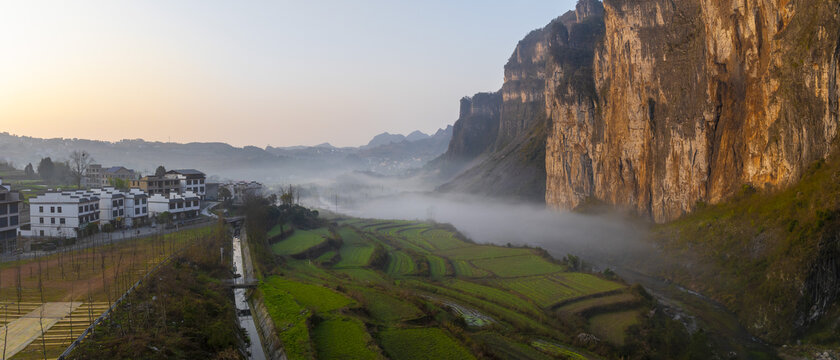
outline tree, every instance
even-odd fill
[[[25,175],[28,178],[32,178],[35,176],[35,172],[32,164],[30,163],[28,163],[24,169]]]
[[[119,178],[109,178],[109,185],[117,189],[126,190],[129,188],[128,183],[127,181]]]
[[[166,171],[165,167],[161,165],[162,166],[158,166],[155,172],[155,176],[158,177],[162,177],[166,175]]]
[[[81,179],[85,174],[89,166],[93,160],[89,153],[83,150],[74,150],[70,155],[71,172],[75,178],[79,187],[81,187]]]
[[[222,200],[228,200],[233,197],[229,189],[225,186],[220,186],[218,190],[218,198]]]
[[[170,212],[166,211],[166,212],[159,213],[157,216],[157,222],[163,224],[170,224],[172,219],[172,215]]]
[[[54,177],[55,166],[52,161],[50,157],[46,157],[41,159],[37,168],[38,173],[41,178],[46,181],[52,181]]]

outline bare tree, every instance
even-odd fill
[[[82,177],[85,176],[87,170],[93,159],[90,154],[83,150],[74,150],[70,155],[70,159],[71,171],[74,176],[77,180],[77,184],[80,188],[81,186]]]

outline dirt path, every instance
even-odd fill
[[[2,353],[3,339],[7,339],[5,346],[5,352],[6,358],[12,357],[42,335],[42,329],[45,332],[68,315],[82,304],[81,302],[51,302],[43,305],[15,320],[9,323],[7,327],[3,327],[0,331],[0,353]],[[6,331],[8,331],[8,337],[6,337]]]

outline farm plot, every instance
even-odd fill
[[[457,248],[440,252],[438,253],[441,255],[454,260],[471,260],[501,257],[507,257],[521,255],[533,255],[535,251],[525,248],[510,248],[488,245],[478,245],[474,246],[470,246]]]
[[[269,314],[276,328],[284,330],[278,332],[278,336],[283,343],[285,353],[290,358],[310,358],[314,357],[314,351],[311,346],[310,336],[308,326],[308,322],[312,313],[296,302],[292,295],[285,291],[281,288],[269,285],[266,281],[259,285],[258,289],[263,295],[264,303]]]
[[[378,354],[366,345],[372,342],[370,335],[366,332],[363,324],[357,320],[353,320],[348,318],[337,318],[320,322],[312,331],[312,336],[317,352],[318,358],[325,359],[378,359]]]
[[[444,286],[479,298],[488,301],[502,305],[520,312],[534,314],[539,314],[540,310],[526,300],[510,293],[499,289],[470,282],[461,280],[454,279],[444,283]]]
[[[503,288],[516,292],[532,300],[538,305],[542,307],[548,307],[562,301],[575,298],[580,296],[587,295],[587,293],[562,285],[543,276],[536,276],[532,277],[509,279],[502,279],[496,280],[496,284]]]
[[[405,229],[399,233],[405,240],[421,248],[425,251],[432,251],[436,249],[434,246],[429,243],[423,233],[429,230],[429,227],[415,227],[413,228]]]
[[[402,251],[392,251],[388,253],[389,259],[386,271],[390,276],[394,276],[407,275],[412,274],[415,270],[415,265],[411,257],[406,253]]]
[[[383,323],[387,324],[406,320],[415,319],[423,315],[423,313],[416,306],[409,302],[401,300],[381,292],[372,290],[358,288],[355,296],[360,297],[368,311],[371,317]]]
[[[547,355],[528,345],[514,341],[508,338],[492,332],[482,332],[475,335],[474,339],[477,339],[487,346],[496,358],[505,359],[540,360],[550,360],[554,358]]]
[[[626,286],[616,282],[603,279],[593,275],[582,273],[567,272],[565,273],[552,274],[549,278],[554,281],[572,288],[586,294],[593,294],[621,289]]]
[[[475,278],[479,278],[486,277],[490,275],[490,273],[482,269],[477,268],[467,261],[463,260],[453,260],[452,263],[455,273],[458,277]]]
[[[439,278],[447,276],[452,274],[452,270],[447,266],[447,261],[440,257],[432,255],[427,255],[426,258],[428,261],[430,269],[430,276],[433,278]]]
[[[340,269],[336,269],[335,272],[341,274],[345,274],[353,280],[358,281],[376,283],[382,283],[386,280],[378,273],[372,270],[361,268],[342,268]]]
[[[477,267],[488,271],[500,277],[516,277],[547,274],[565,270],[562,266],[554,264],[537,255],[520,255],[518,256],[512,256],[491,258],[472,260],[471,263]]]
[[[343,308],[349,305],[353,304],[353,300],[341,294],[322,286],[302,283],[285,279],[277,276],[272,276],[266,280],[263,284],[265,288],[270,288],[289,293],[293,297],[296,302],[305,307],[320,312],[327,312]]]
[[[426,241],[430,245],[436,250],[447,250],[472,245],[457,238],[455,236],[452,232],[441,229],[431,229],[421,233],[421,234]]]
[[[321,244],[326,241],[330,231],[326,228],[320,228],[313,230],[297,230],[289,237],[279,242],[272,245],[272,250],[275,254],[282,255],[293,255],[302,253],[313,247]]]
[[[347,245],[350,244],[354,245],[361,244],[365,244],[367,243],[359,232],[350,227],[344,226],[338,230],[338,235],[341,237],[343,244]]]
[[[341,248],[339,252],[341,256],[341,260],[335,265],[335,268],[362,267],[367,266],[374,251],[373,245],[353,244],[349,245],[345,244]]]
[[[624,345],[626,334],[626,330],[631,326],[639,323],[639,310],[628,310],[623,312],[608,313],[597,315],[589,319],[590,329],[597,336],[619,346]]]
[[[435,360],[442,360],[451,359],[455,360],[470,359],[476,359],[469,351],[439,329],[435,328],[418,328],[414,329],[391,329],[382,331],[378,334],[382,347],[390,358],[397,360],[420,360],[424,359]]]
[[[638,297],[631,293],[625,293],[616,294],[577,301],[569,303],[558,308],[557,310],[564,313],[577,314],[584,314],[600,308],[623,305],[630,305],[638,302]]]

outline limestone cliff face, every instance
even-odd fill
[[[580,1],[575,23],[554,23],[546,57],[545,112],[550,124],[546,146],[546,203],[556,208],[573,208],[589,198],[629,208],[660,222],[672,219],[692,210],[699,201],[714,203],[725,199],[746,183],[758,188],[784,187],[796,181],[808,163],[828,155],[837,135],[840,70],[840,2],[793,0],[699,0],[681,1],[659,0],[606,0],[602,18],[596,1]]]

